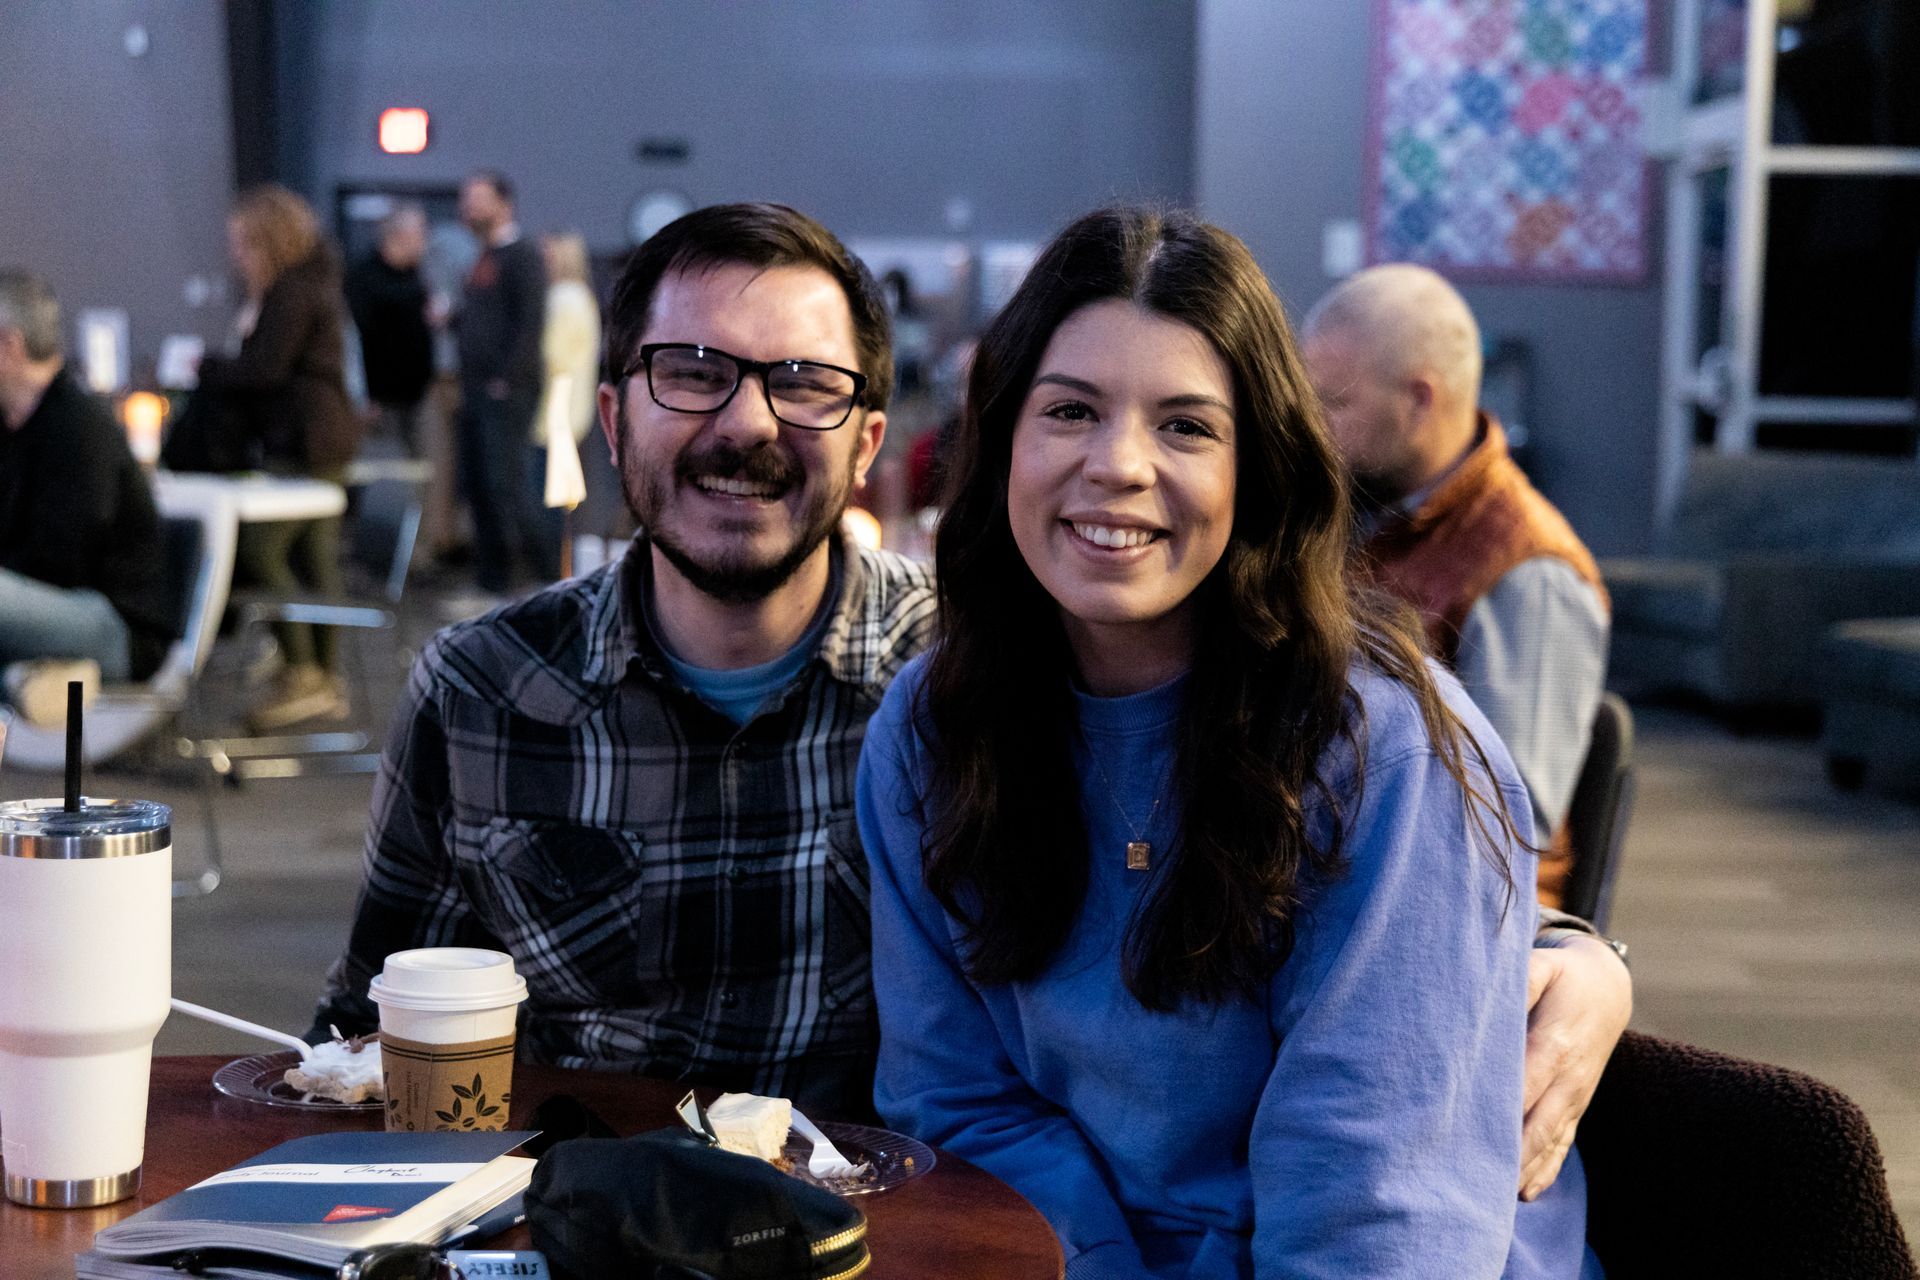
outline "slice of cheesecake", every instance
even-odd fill
[[[357,1038],[349,1042],[334,1041],[314,1045],[303,1063],[285,1070],[284,1079],[288,1085],[303,1092],[349,1104],[382,1099],[384,1095],[382,1060],[379,1044]]]
[[[706,1109],[707,1118],[722,1149],[773,1162],[780,1161],[792,1121],[792,1104],[788,1099],[729,1093],[722,1095]]]

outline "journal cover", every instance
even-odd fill
[[[286,1142],[96,1233],[92,1252],[77,1259],[83,1277],[89,1263],[159,1262],[194,1251],[250,1253],[331,1267],[370,1244],[397,1241],[437,1242],[527,1187],[535,1161],[507,1154],[535,1135],[525,1131],[473,1132],[417,1133],[351,1132],[308,1136]],[[127,1274],[123,1268],[100,1266],[95,1274]]]

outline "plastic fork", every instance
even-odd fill
[[[812,1143],[812,1149],[808,1162],[808,1171],[814,1178],[821,1179],[850,1177],[865,1172],[868,1167],[866,1163],[855,1165],[846,1159],[820,1129],[796,1108],[792,1113],[792,1128]]]

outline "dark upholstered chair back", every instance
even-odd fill
[[[1802,1074],[1628,1031],[1616,1048],[1578,1135],[1589,1186],[1589,1240],[1611,1280],[1736,1276],[1746,1280],[1916,1280],[1913,1258],[1892,1204],[1880,1150],[1862,1111],[1837,1090]]]
[[[1628,705],[1616,694],[1604,694],[1595,718],[1589,749],[1576,784],[1567,820],[1573,857],[1562,905],[1564,910],[1590,921],[1605,931],[1633,799],[1633,721]]]

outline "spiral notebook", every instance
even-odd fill
[[[75,1257],[78,1280],[103,1280],[180,1274],[175,1262],[195,1253],[206,1275],[228,1277],[326,1275],[357,1250],[388,1242],[439,1242],[527,1188],[536,1161],[509,1153],[536,1135],[530,1131],[419,1133],[351,1132],[302,1137],[275,1147],[97,1232],[91,1250]]]

